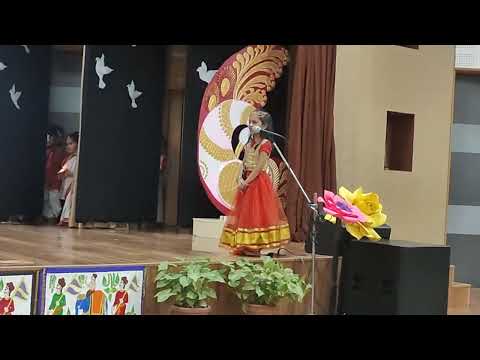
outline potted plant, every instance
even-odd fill
[[[209,259],[197,259],[184,264],[163,262],[158,266],[158,270],[156,278],[156,288],[159,290],[155,296],[158,303],[165,302],[174,296],[175,301],[171,311],[172,314],[181,315],[207,315],[212,311],[208,301],[217,298],[215,289],[211,285],[218,283],[225,283],[224,275],[225,269],[212,269]]]
[[[273,315],[278,313],[278,305],[279,301],[285,298],[293,302],[301,302],[311,286],[296,274],[290,268],[286,268],[276,261],[269,257],[262,257],[262,262],[258,263],[247,261],[242,259],[233,263],[224,263],[229,270],[228,275],[228,285],[242,302],[244,306],[244,312],[248,315]]]

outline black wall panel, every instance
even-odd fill
[[[81,135],[78,172],[76,222],[101,221],[130,222],[155,221],[157,208],[161,129],[163,98],[165,83],[165,46],[130,46],[95,45],[97,46],[86,46],[84,66],[81,123]],[[105,55],[105,65],[113,69],[112,73],[103,77],[107,87],[101,91],[96,71],[96,58]],[[136,89],[144,93],[136,100],[139,108],[132,108],[127,86],[134,79]]]
[[[46,138],[45,134],[48,118],[50,65],[51,50],[50,46],[28,46],[29,54],[22,45],[0,45],[0,62],[7,66],[0,73],[0,220],[13,215],[37,216],[41,214],[43,203],[44,169]],[[19,110],[14,106],[9,92],[13,85],[22,94],[18,100]]]

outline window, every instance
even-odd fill
[[[390,170],[405,171],[412,172],[413,154],[414,128],[414,114],[410,114],[397,112],[387,111],[386,141],[385,148],[385,155],[384,170]]]

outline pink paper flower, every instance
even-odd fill
[[[350,204],[339,196],[329,191],[325,190],[324,193],[324,197],[319,197],[318,202],[324,203],[324,212],[346,223],[350,223],[365,222],[367,218],[357,207]]]

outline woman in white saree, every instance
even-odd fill
[[[59,225],[68,225],[72,205],[73,195],[73,189],[77,165],[77,153],[79,137],[79,133],[77,132],[67,136],[66,147],[67,153],[69,154],[65,160],[61,170],[58,173],[62,180],[61,195],[61,199],[64,203]]]

